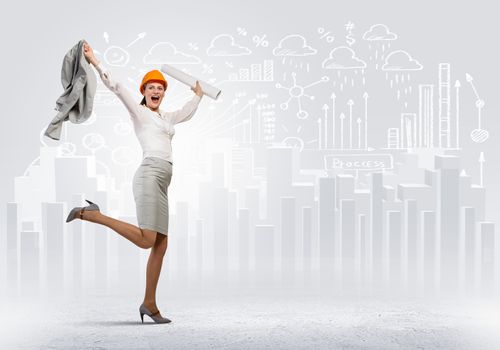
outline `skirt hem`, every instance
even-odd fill
[[[168,236],[168,232],[164,233],[164,229],[156,226],[150,225],[140,225],[138,226],[142,229],[145,229],[155,231],[158,233],[162,234],[166,236]]]

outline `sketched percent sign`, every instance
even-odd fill
[[[330,31],[326,31],[326,29],[321,27],[316,31],[320,34],[320,39],[324,39],[329,43],[333,42],[334,40],[334,36],[330,35],[331,33]]]
[[[255,43],[256,47],[263,46],[261,47],[266,47],[270,44],[269,43],[266,39],[266,35],[265,34],[259,37],[258,35],[253,36],[253,42]]]

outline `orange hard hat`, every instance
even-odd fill
[[[160,71],[156,70],[152,70],[147,73],[146,74],[143,78],[140,87],[140,91],[142,95],[144,93],[145,85],[149,82],[156,82],[161,83],[166,91],[168,84],[163,75]]]

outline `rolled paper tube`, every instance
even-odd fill
[[[196,81],[200,81],[199,82],[204,94],[210,97],[216,101],[221,93],[221,90],[214,86],[206,82],[200,80],[186,73],[167,64],[163,64],[161,67],[161,71],[166,74],[179,81],[193,88],[196,84]]]

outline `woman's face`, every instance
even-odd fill
[[[154,82],[150,82],[146,84],[144,91],[144,96],[146,100],[146,106],[152,110],[157,111],[161,103],[164,96],[165,92],[164,86],[160,83]]]

